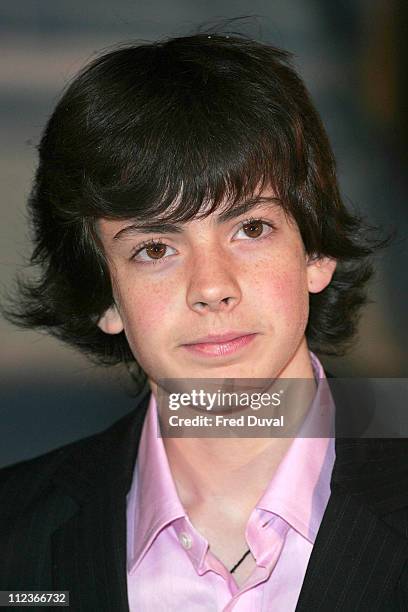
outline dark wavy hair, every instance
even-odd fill
[[[34,246],[29,265],[39,266],[40,274],[34,281],[19,276],[8,307],[2,309],[8,319],[19,326],[39,328],[80,349],[98,363],[137,365],[124,334],[107,335],[95,325],[101,315],[114,302],[108,264],[96,231],[97,218],[153,220],[158,218],[181,223],[213,212],[222,205],[231,208],[266,185],[273,188],[284,210],[297,222],[308,255],[315,257],[329,256],[339,261],[332,281],[322,293],[310,295],[310,315],[306,332],[309,347],[320,354],[343,354],[355,334],[359,310],[366,300],[365,286],[373,271],[369,258],[380,244],[359,217],[346,210],[339,193],[333,155],[324,128],[302,81],[292,67],[290,54],[282,50],[241,36],[206,32],[152,43],[137,43],[118,47],[90,63],[69,85],[48,121],[39,148],[40,160],[29,204]]]

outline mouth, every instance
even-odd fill
[[[258,334],[256,333],[230,332],[222,335],[210,335],[203,338],[200,338],[190,343],[182,345],[186,350],[193,354],[211,357],[221,357],[232,354],[242,349],[250,344]]]

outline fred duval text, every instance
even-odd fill
[[[255,415],[242,415],[238,417],[228,417],[220,415],[211,416],[205,415],[200,415],[190,418],[180,417],[177,415],[173,415],[169,417],[169,425],[175,427],[284,427],[284,415],[282,415],[278,418],[272,418],[258,417]]]

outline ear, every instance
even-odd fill
[[[308,289],[310,293],[319,293],[328,286],[331,281],[333,275],[337,264],[336,260],[326,257],[320,258],[309,258],[307,265],[307,271]]]
[[[116,305],[114,304],[106,310],[97,323],[98,327],[104,332],[108,334],[118,334],[123,331],[124,328],[121,317],[118,310]]]

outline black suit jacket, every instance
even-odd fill
[[[126,573],[126,495],[129,490],[142,426],[149,398],[147,393],[135,411],[120,420],[106,431],[31,460],[0,471],[0,590],[69,590],[72,612],[128,612]],[[296,612],[335,611],[399,612],[408,610],[408,444],[405,440],[338,440],[336,444],[336,459],[331,482],[331,494],[310,559]],[[179,610],[186,610],[181,600]]]

